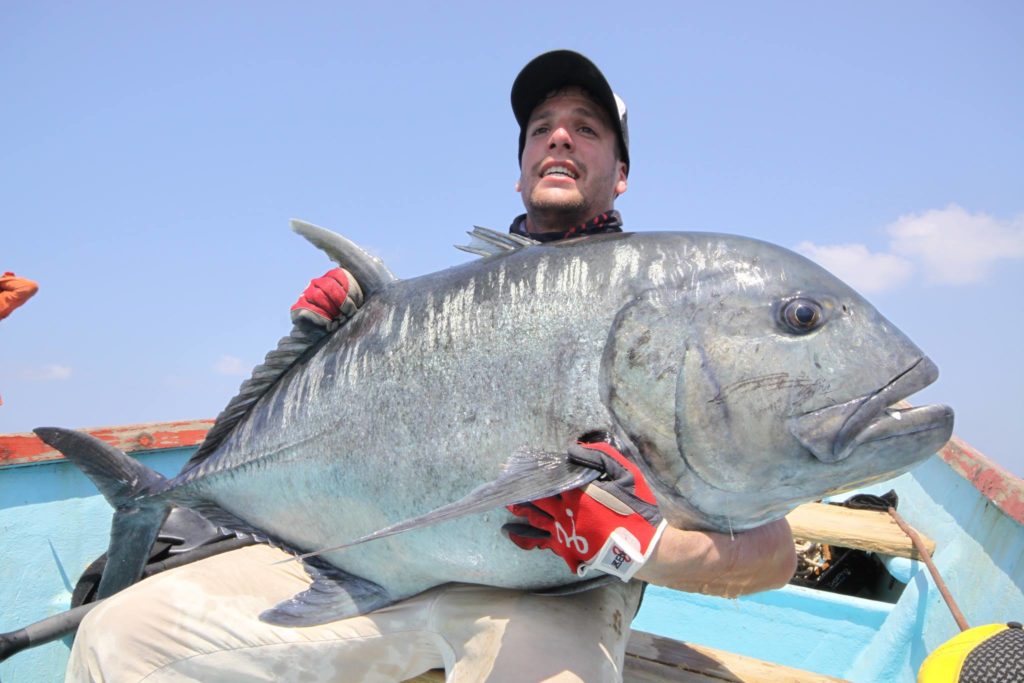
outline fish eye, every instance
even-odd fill
[[[782,321],[790,331],[800,334],[805,334],[819,328],[823,321],[823,310],[821,305],[815,301],[800,298],[786,302],[782,310]]]

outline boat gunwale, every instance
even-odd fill
[[[79,429],[127,453],[158,451],[199,446],[214,423],[213,419],[200,419],[101,427],[88,427]],[[0,434],[0,469],[64,461],[63,455],[39,439],[33,432]]]

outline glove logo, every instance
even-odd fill
[[[572,523],[572,535],[570,535],[558,521],[555,521],[555,526],[556,538],[558,542],[567,547],[571,547],[577,551],[580,555],[586,555],[589,549],[589,543],[583,536],[577,535],[573,511],[566,508],[566,514]]]
[[[631,556],[617,545],[612,547],[612,553],[614,557],[611,564],[616,569],[620,569],[624,563],[632,562]]]

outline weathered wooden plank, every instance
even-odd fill
[[[624,671],[624,683],[845,683],[841,679],[785,666],[708,647],[687,643],[640,631],[633,631],[628,643]],[[412,679],[406,683],[444,683],[443,671],[434,670]]]
[[[721,683],[722,679],[710,676],[703,673],[682,669],[658,662],[630,657],[627,653],[624,675],[624,683]]]
[[[910,540],[887,512],[850,509],[835,505],[809,503],[798,507],[786,516],[795,537],[806,541],[859,549],[913,559],[921,559]],[[918,532],[929,553],[935,553],[935,541]]]
[[[139,424],[114,427],[88,428],[83,430],[126,452],[173,448],[190,447],[201,443],[214,420],[197,420]],[[0,467],[21,465],[62,459],[61,454],[48,446],[31,433],[0,434]]]
[[[698,675],[693,681],[727,681],[733,683],[840,683],[842,679],[793,668],[700,645],[686,643],[640,631],[633,631],[628,645],[624,680],[629,681],[669,681],[692,680],[681,676],[683,672]],[[647,678],[634,678],[631,673],[635,670],[642,673]],[[662,671],[666,677],[660,679],[649,677]]]

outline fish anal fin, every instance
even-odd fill
[[[382,586],[361,577],[351,574],[318,559],[304,561],[305,568],[313,580],[308,589],[262,613],[260,619],[269,624],[291,627],[313,626],[368,613],[392,604],[394,600]]]

